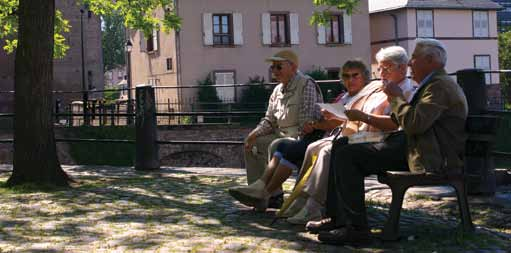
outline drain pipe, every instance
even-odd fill
[[[387,14],[393,18],[394,26],[394,43],[397,47],[399,45],[398,30],[397,16],[395,14],[391,13]]]

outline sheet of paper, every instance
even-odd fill
[[[337,117],[343,119],[347,119],[347,117],[345,114],[345,108],[343,104],[339,103],[317,103],[320,108],[328,111],[333,114]]]

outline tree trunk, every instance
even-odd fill
[[[62,169],[57,157],[52,118],[52,104],[53,61],[55,4],[54,0],[19,0],[18,19],[19,17],[18,44],[15,60],[15,99],[13,172],[6,184],[10,186],[25,183],[46,184],[62,186],[67,186],[70,179]]]

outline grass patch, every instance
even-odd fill
[[[70,154],[77,164],[88,165],[100,165],[123,166],[132,166],[135,158],[135,144],[107,143],[87,143],[69,142]],[[85,139],[120,139],[135,140],[135,131],[134,127],[118,126],[90,127],[84,126],[83,126],[72,129],[66,133],[66,137]]]
[[[39,193],[44,192],[48,193],[53,192],[63,191],[69,188],[64,187],[59,187],[49,184],[43,184],[27,183],[10,187],[6,186],[6,182],[0,182],[0,194],[20,194]]]

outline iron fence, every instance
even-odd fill
[[[233,123],[252,124],[258,121],[266,109],[269,96],[276,83],[259,83],[255,84],[213,85],[214,90],[218,95],[219,100],[215,102],[205,101],[198,95],[204,87],[200,85],[182,86],[155,86],[156,112],[161,114],[158,117],[158,125],[204,124],[213,123],[231,124]],[[135,108],[136,100],[127,101],[127,92],[134,92],[134,89],[120,88],[114,90],[110,89],[86,91],[90,94],[88,101],[78,100],[65,104],[59,96],[64,94],[77,98],[81,98],[84,91],[53,91],[56,97],[54,109],[55,123],[61,126],[79,126],[85,124],[95,126],[122,126],[134,122],[135,113],[130,113],[129,107]],[[495,83],[487,85],[487,102],[489,110],[500,111],[511,111],[511,89],[507,80],[511,80],[511,70],[492,70],[483,72],[487,74],[499,74],[504,83]],[[344,89],[340,80],[327,80],[325,81],[317,81],[324,95],[325,101],[333,101]],[[3,101],[12,101],[14,91],[0,91]],[[105,100],[105,93],[118,92],[121,96],[117,99]],[[232,113],[223,115],[209,115],[205,112],[217,112]],[[253,112],[252,115],[240,115],[235,112]],[[256,90],[255,95],[251,97],[253,90]],[[4,99],[7,95],[11,99]],[[457,73],[451,73],[454,77]],[[85,101],[86,107],[82,106]],[[494,78],[490,80],[498,80]],[[200,112],[204,112],[201,116]]]

